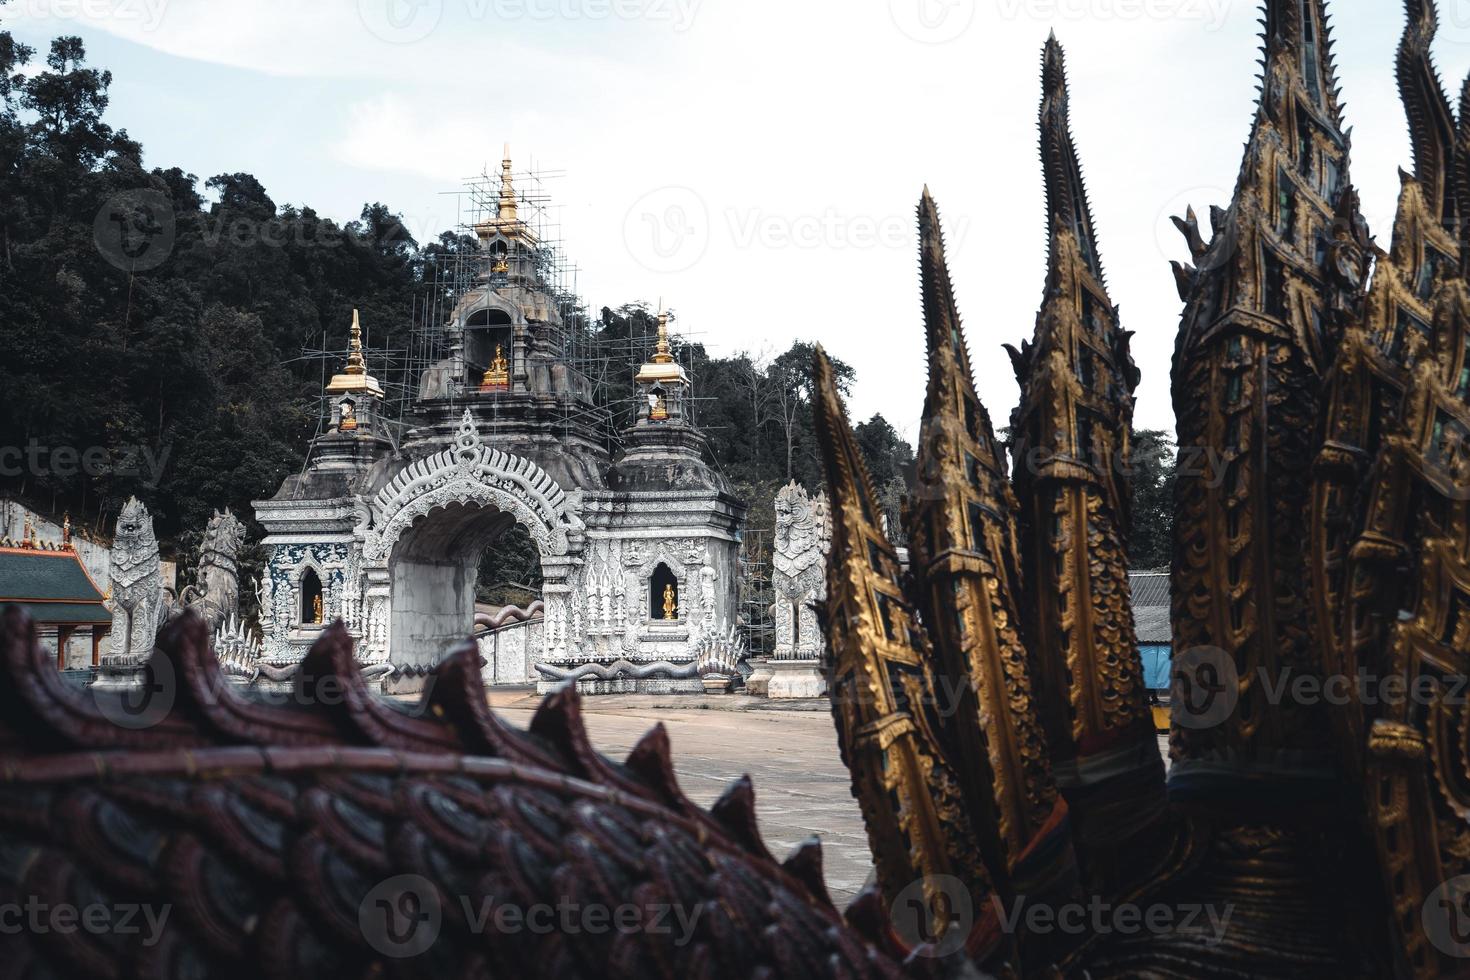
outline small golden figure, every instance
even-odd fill
[[[505,255],[501,254],[497,259],[492,269],[493,274],[505,275],[509,273],[509,266]]]
[[[667,408],[663,394],[656,395],[650,411],[649,417],[651,421],[665,421],[669,418]]]
[[[503,353],[503,346],[498,344],[496,348],[496,355],[482,379],[481,390],[508,390],[509,384],[508,363]]]
[[[677,602],[675,586],[672,584],[667,584],[663,594],[663,612],[665,621],[673,621],[677,619]]]
[[[323,622],[324,611],[323,606],[323,599],[321,595],[316,595],[313,600],[313,623],[320,624]]]
[[[340,420],[338,429],[342,432],[354,431],[359,426],[355,417],[355,405],[350,401],[344,401],[341,406]]]

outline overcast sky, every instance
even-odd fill
[[[1002,343],[1030,336],[1044,281],[1044,207],[1035,131],[1041,45],[1054,28],[1069,57],[1073,118],[1111,286],[1143,372],[1139,423],[1173,431],[1167,376],[1180,306],[1167,262],[1186,253],[1167,216],[1229,200],[1253,106],[1258,4],[1247,0],[11,0],[0,20],[39,50],[60,32],[83,36],[92,62],[114,72],[109,121],[143,143],[149,166],[179,166],[202,177],[241,170],[257,175],[277,203],[307,204],[344,221],[375,200],[402,212],[421,243],[458,221],[454,191],[464,177],[495,166],[507,140],[518,165],[563,173],[546,185],[560,205],[561,235],[580,269],[579,289],[591,307],[661,299],[678,312],[679,326],[720,354],[786,347],[793,338],[817,340],[858,369],[855,416],[881,411],[913,440],[921,407],[924,376],[913,206],[927,182],[948,226],[951,266],[987,406],[1002,425],[1018,396]],[[1339,0],[1332,4],[1348,120],[1355,130],[1353,170],[1371,225],[1385,245],[1408,143],[1391,71],[1404,15],[1396,0]],[[1452,92],[1470,65],[1470,0],[1443,0],[1438,61]]]

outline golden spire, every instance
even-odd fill
[[[498,236],[532,246],[537,245],[537,236],[518,215],[518,198],[514,186],[512,162],[508,143],[505,143],[501,163],[500,188],[496,202],[496,214],[474,224],[474,231],[486,248],[492,240]],[[502,274],[510,270],[505,257],[501,256],[491,271]]]
[[[654,354],[650,362],[644,364],[635,378],[635,383],[642,384],[673,383],[688,385],[688,377],[682,368],[675,361],[672,351],[668,331],[669,314],[666,310],[658,315],[657,326],[657,340]]]
[[[349,374],[362,375],[366,374],[365,364],[362,352],[360,318],[358,309],[354,309],[350,338],[350,352],[345,373]]]
[[[668,312],[660,312],[657,323],[657,337],[656,352],[653,358],[653,363],[664,364],[674,363],[668,335]]]
[[[518,223],[518,214],[517,201],[513,187],[512,164],[508,142],[504,146],[501,167],[501,184],[497,212],[497,223],[503,230]]]
[[[384,394],[377,380],[367,374],[361,338],[359,311],[354,308],[350,339],[348,362],[342,372],[334,375],[326,389],[329,394],[356,392],[369,394],[381,398]]]

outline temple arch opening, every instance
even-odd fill
[[[492,604],[497,597],[503,601],[483,611],[491,616],[507,605],[527,606],[540,598],[541,562],[533,540],[513,515],[491,504],[456,502],[431,510],[402,532],[392,549],[389,561],[391,584],[391,651],[408,662],[433,663],[452,645],[475,632],[477,604],[483,597]],[[510,558],[511,573],[533,579],[535,584],[515,581],[482,582],[481,568],[494,575],[505,557]],[[508,594],[496,596],[480,591],[484,587],[515,585],[532,594],[522,596],[524,603],[507,602]],[[504,542],[518,546],[509,557],[497,547]],[[519,553],[529,547],[530,554]]]

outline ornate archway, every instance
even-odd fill
[[[586,530],[571,496],[531,460],[489,448],[482,443],[470,412],[466,410],[452,447],[410,464],[379,491],[372,504],[373,518],[362,543],[367,628],[364,639],[372,659],[393,661],[401,678],[420,676],[438,661],[448,644],[471,634],[475,564],[484,547],[512,522],[521,523],[537,546],[545,581],[546,625],[541,660],[566,641],[555,626],[564,620],[571,575],[580,564]]]

